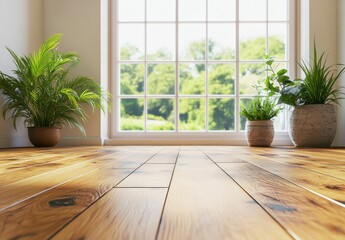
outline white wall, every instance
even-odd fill
[[[42,0],[0,0],[0,70],[9,74],[14,67],[11,59],[5,48],[6,45],[20,55],[29,53],[38,48],[42,41]],[[4,121],[1,116],[0,121],[0,147],[25,146],[30,145],[27,136],[26,130],[21,122],[18,122],[18,130],[14,131],[11,120]]]
[[[107,9],[108,0],[44,0],[43,4],[44,14],[43,13],[44,22],[43,26],[45,38],[56,33],[63,33],[62,43],[60,46],[60,51],[75,51],[80,55],[81,61],[80,65],[75,70],[74,74],[88,76],[106,87],[108,83],[108,70],[107,66],[108,62],[107,33]],[[90,117],[85,129],[88,137],[83,136],[78,130],[66,127],[63,131],[62,145],[98,144],[102,144],[102,140],[107,136],[107,130],[103,127],[108,124],[103,120],[107,117],[102,117],[98,109],[94,114],[90,111],[89,113]],[[101,16],[101,9],[102,11],[102,19]]]
[[[327,59],[329,64],[335,64],[337,61],[337,0],[309,0],[310,25],[310,44],[309,48],[310,56],[313,57],[314,37],[315,37],[316,42],[319,53],[326,52]]]
[[[306,58],[313,59],[314,38],[316,42],[318,53],[326,52],[327,60],[327,64],[345,63],[343,55],[343,59],[339,58],[339,53],[341,50],[342,44],[337,45],[339,41],[339,33],[345,34],[343,29],[345,25],[344,17],[340,15],[345,15],[344,4],[345,6],[344,0],[299,0],[302,7],[301,19],[302,25],[300,36],[302,37],[301,50],[301,58],[306,59]],[[337,134],[332,146],[345,146],[345,124],[343,124],[345,119],[345,102],[341,105],[343,106],[337,107]],[[309,11],[305,11],[307,7],[309,7]],[[309,23],[307,26],[303,23]],[[345,39],[343,35],[343,43]]]

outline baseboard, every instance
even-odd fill
[[[103,139],[99,137],[63,137],[58,145],[59,146],[100,146],[104,145],[104,139]]]
[[[106,139],[98,137],[63,137],[60,142],[57,146],[101,146],[105,145],[109,146],[114,145],[120,146],[129,145],[143,145],[141,146],[150,145],[202,145],[239,146],[243,146],[247,145],[246,139],[231,139],[227,140],[221,139],[124,139]],[[32,145],[27,137],[28,136],[24,136],[9,138],[11,137],[2,136],[0,139],[0,148],[30,147],[32,147]],[[288,146],[292,145],[291,140],[283,137],[279,137],[273,141],[272,146],[284,145]]]
[[[211,139],[213,140],[199,139],[178,139],[180,140],[174,139],[110,139],[106,140],[104,144],[108,146],[115,145],[119,146],[134,145],[143,145],[141,146],[150,145],[167,145],[165,146],[173,145],[187,145],[191,146],[192,145],[196,146],[199,145],[201,146],[206,145],[213,146],[211,145],[224,146],[244,146],[248,145],[246,140],[217,140]],[[272,146],[291,146],[292,142],[288,139],[278,139],[273,141]]]
[[[31,147],[32,145],[29,140],[27,136],[17,136],[13,137],[7,136],[0,136],[0,148],[9,148],[26,147]]]

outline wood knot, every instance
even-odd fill
[[[56,208],[59,207],[63,207],[72,206],[76,205],[76,201],[75,203],[76,198],[74,197],[69,197],[71,198],[58,199],[50,201],[49,202],[50,207]]]

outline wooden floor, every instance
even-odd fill
[[[296,149],[288,148],[210,147],[81,147],[42,149],[13,149],[0,151],[0,239],[140,239],[174,239],[178,240],[227,239],[309,239],[314,240],[345,239],[345,149]]]

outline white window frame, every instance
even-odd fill
[[[235,95],[221,95],[220,98],[225,98],[230,97],[235,99],[235,130],[231,131],[204,131],[178,132],[177,125],[179,118],[178,106],[180,97],[178,81],[179,77],[178,67],[179,63],[187,62],[190,63],[196,63],[199,61],[178,61],[178,1],[176,1],[176,37],[175,60],[171,61],[157,61],[157,63],[174,63],[176,68],[175,73],[176,74],[175,81],[175,131],[164,131],[160,132],[152,131],[143,132],[119,131],[119,122],[120,115],[118,109],[120,109],[119,92],[118,60],[117,46],[118,42],[118,36],[117,29],[118,23],[117,19],[118,15],[117,0],[112,0],[111,5],[111,63],[110,68],[112,80],[111,87],[113,96],[112,100],[113,108],[110,119],[110,139],[106,141],[106,144],[126,145],[131,144],[145,145],[152,144],[166,145],[179,144],[206,145],[210,145],[214,144],[221,145],[242,145],[246,144],[244,133],[240,128],[239,102],[241,98],[245,98],[245,95],[239,95],[239,72],[235,71]],[[288,43],[287,61],[289,64],[289,75],[292,79],[295,77],[296,63],[296,25],[296,0],[289,0],[288,29],[287,45]],[[239,60],[239,0],[236,0],[236,21],[231,22],[236,24],[236,56],[235,60],[223,61],[214,61],[217,63],[229,63],[236,64],[236,70],[239,69],[240,62],[261,62],[263,61]],[[291,144],[287,131],[276,131],[275,138],[273,144]],[[197,98],[205,98],[205,126],[207,130],[208,107],[207,81],[205,81],[205,95],[195,96],[190,96]],[[156,61],[147,61],[145,57],[145,86],[147,85],[146,67],[147,63],[152,64]],[[266,17],[266,21],[248,21],[248,23],[266,23],[266,29],[269,23]],[[144,120],[146,129],[147,108],[144,105]],[[144,94],[139,98],[143,97],[147,102],[146,88]],[[150,98],[161,98],[162,96],[149,95]],[[208,41],[206,41],[206,55],[208,52]],[[230,23],[230,21],[219,21],[219,23]],[[200,62],[206,63],[211,62],[207,59]],[[126,96],[129,98],[137,98],[138,96]],[[268,31],[266,30],[266,40],[268,37]],[[207,34],[207,25],[208,21],[205,21]],[[145,45],[145,55],[146,57],[146,43]],[[168,23],[163,21],[158,23]],[[137,61],[127,61],[133,63]],[[207,80],[207,70],[206,72],[206,78]],[[148,23],[145,18],[145,23]],[[280,21],[273,21],[278,23]],[[212,0],[206,0],[207,2]],[[123,63],[127,62],[121,61]]]

